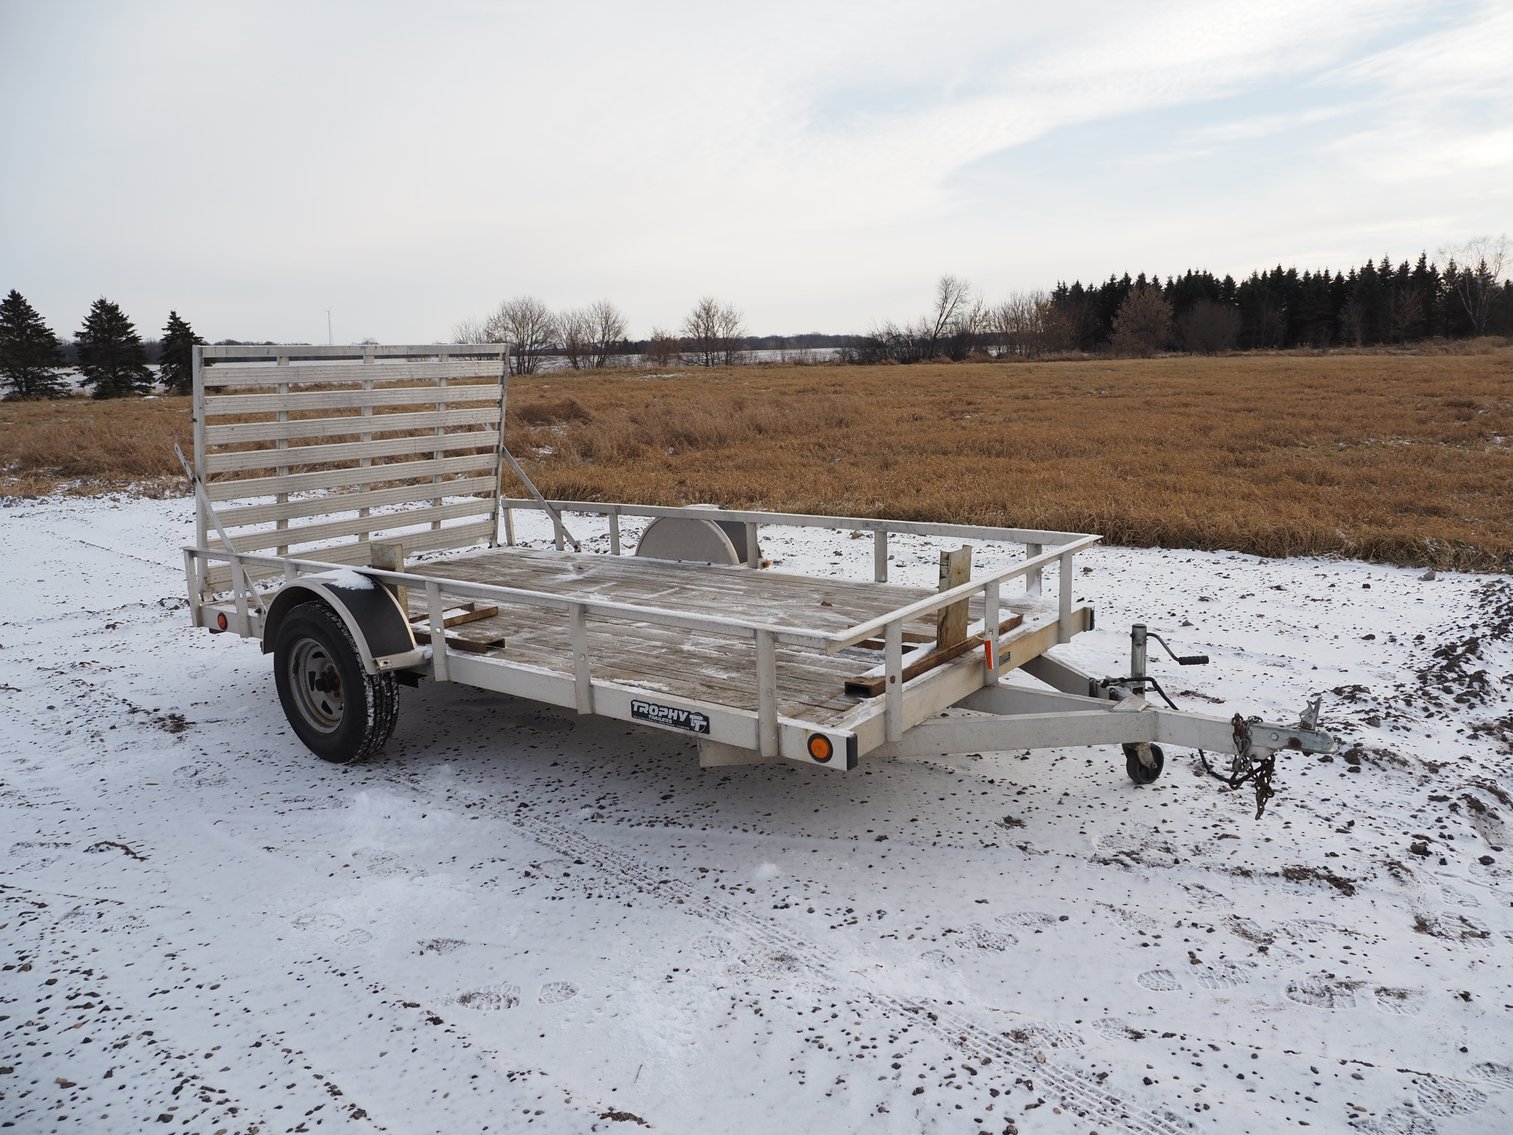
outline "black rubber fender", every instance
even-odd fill
[[[374,674],[421,665],[425,656],[417,645],[408,621],[397,600],[389,590],[356,570],[342,570],[304,576],[282,588],[270,605],[263,621],[261,647],[264,653],[272,653],[284,617],[296,606],[314,600],[324,603],[341,618],[352,635],[367,673]]]

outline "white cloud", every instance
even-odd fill
[[[109,4],[24,9],[23,34],[0,38],[0,97],[32,111],[14,127],[13,152],[33,154],[28,176],[0,182],[0,206],[32,223],[0,239],[16,287],[49,296],[64,327],[102,290],[151,310],[176,306],[211,335],[323,336],[325,307],[347,313],[353,334],[429,338],[507,295],[533,290],[557,306],[609,295],[625,305],[637,330],[672,322],[704,290],[733,298],[760,330],[864,327],[882,302],[907,302],[941,271],[974,272],[1025,287],[1082,271],[1131,271],[1225,259],[1240,201],[1181,197],[1183,163],[1226,161],[1306,125],[1320,136],[1306,157],[1273,150],[1277,175],[1351,201],[1386,225],[1409,201],[1372,201],[1408,178],[1450,195],[1442,209],[1409,211],[1472,220],[1488,209],[1476,180],[1507,167],[1510,15],[1499,6],[1361,0],[1205,3],[814,2],[728,7],[699,2],[552,3]],[[1175,191],[1156,203],[1121,181],[1088,207],[1087,154],[1063,146],[1078,127],[1150,131],[1143,152],[1166,161]],[[1041,154],[1034,217],[1004,207],[991,176],[965,194],[963,175],[1033,143]],[[1307,212],[1251,189],[1246,247],[1308,247]],[[1052,279],[1008,280],[1000,266],[1006,250]],[[1295,98],[1273,111],[1245,96],[1285,84]],[[1154,114],[1181,108],[1186,120],[1156,128]]]

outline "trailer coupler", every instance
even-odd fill
[[[1203,750],[1197,750],[1204,769],[1208,775],[1234,789],[1253,781],[1257,806],[1255,819],[1260,819],[1270,798],[1274,795],[1273,782],[1277,751],[1282,749],[1311,753],[1327,753],[1335,748],[1335,739],[1317,728],[1321,712],[1322,694],[1310,700],[1296,727],[1282,727],[1269,724],[1254,716],[1247,718],[1237,713],[1232,719],[1234,749],[1228,774],[1222,774],[1213,768]]]

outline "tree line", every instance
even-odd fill
[[[1173,350],[1204,354],[1235,350],[1376,345],[1513,334],[1513,280],[1503,279],[1511,258],[1506,235],[1442,250],[1443,269],[1422,252],[1415,263],[1367,262],[1346,272],[1273,268],[1238,280],[1192,269],[1177,277],[1112,275],[1100,285],[1061,282],[1051,291],[1017,293],[990,305],[965,280],[949,274],[939,278],[930,310],[910,323],[882,322],[865,335],[747,336],[740,310],[709,295],[699,299],[675,330],[656,326],[644,340],[629,340],[624,314],[608,299],[556,313],[534,296],[516,296],[482,318],[464,320],[454,328],[452,342],[506,344],[513,373],[534,373],[551,357],[578,371],[600,369],[631,355],[650,365],[730,365],[748,360],[751,351],[832,349],[841,361],[868,364],[1106,352],[1138,356]],[[72,365],[96,399],[147,393],[160,381],[172,394],[191,391],[193,346],[206,342],[173,310],[158,342],[145,343],[119,306],[103,297],[94,302],[72,343],[64,344],[23,296],[13,289],[0,304],[0,380],[7,399],[51,398],[71,393],[62,372]]]
[[[1481,239],[1442,252],[1443,270],[1423,252],[1415,263],[1369,262],[1344,272],[1275,267],[1240,280],[1193,269],[1173,277],[1113,275],[1100,285],[1059,282],[1054,290],[1015,294],[999,304],[988,305],[959,276],[941,276],[929,311],[910,323],[882,322],[843,356],[861,364],[972,357],[1030,357],[1067,352],[1145,355],[1172,350],[1206,354],[1232,350],[1377,346],[1436,338],[1454,339],[1513,334],[1513,281],[1502,278],[1511,261],[1508,239]]]
[[[72,343],[65,345],[21,293],[13,288],[0,303],[0,378],[7,400],[58,398],[72,393],[62,372],[76,366],[82,383],[96,399],[148,394],[159,381],[172,393],[188,394],[192,386],[192,349],[205,341],[176,312],[171,310],[160,341],[147,345],[120,306],[102,296],[93,303]],[[159,372],[154,376],[150,363],[155,361]]]

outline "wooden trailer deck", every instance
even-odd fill
[[[553,594],[566,599],[661,608],[792,629],[837,633],[884,616],[936,593],[928,589],[876,582],[817,578],[749,568],[516,548],[497,548],[406,566],[406,574]],[[756,647],[753,640],[628,619],[598,618],[588,622],[587,641],[595,679],[658,694],[756,712],[758,705]],[[777,713],[826,729],[845,728],[858,716],[881,711],[882,700],[846,693],[845,684],[883,662],[880,638],[873,649],[859,645],[831,655],[816,646],[776,645]],[[572,678],[574,665],[568,612],[490,597],[499,614],[449,628],[447,647]],[[1026,637],[1056,622],[1055,604],[1020,596],[1002,603],[1001,616],[1023,616],[1007,642]],[[904,624],[905,634],[925,641],[935,638],[934,618],[921,617]],[[429,605],[412,591],[408,607],[422,629]],[[970,617],[981,620],[981,605],[976,603]],[[980,651],[966,663],[982,666]]]

